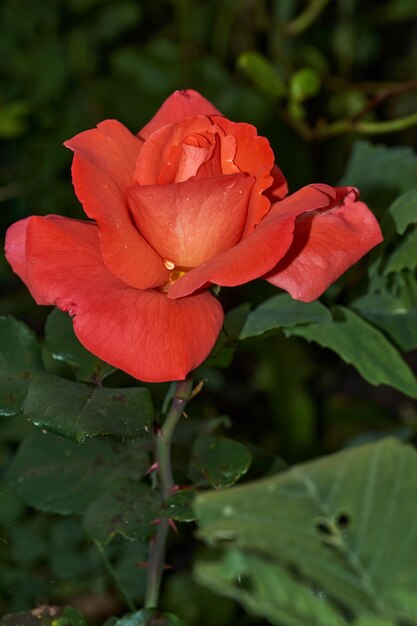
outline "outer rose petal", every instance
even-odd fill
[[[221,253],[190,271],[175,282],[168,292],[168,298],[179,298],[190,295],[208,283],[212,283],[224,286],[235,286],[259,278],[272,269],[284,256],[293,242],[295,220],[300,215],[306,212],[330,207],[335,198],[335,192],[333,188],[326,185],[317,184],[305,187],[274,205],[271,210],[258,227],[246,238],[233,247]]]
[[[29,222],[33,218],[29,217],[19,221],[11,225],[6,232],[5,247],[5,255],[7,260],[15,272],[26,285],[37,304],[49,304],[49,301],[43,298],[42,294],[37,292],[31,283],[30,274],[30,266],[27,261],[26,254],[26,233]]]
[[[172,262],[177,266],[187,268],[197,266],[222,251],[234,246],[241,238],[246,219],[247,207],[254,181],[253,177],[238,174],[229,176],[219,176],[211,178],[193,180],[169,185],[133,186],[127,192],[134,219],[140,231],[163,258]]]
[[[64,144],[75,152],[72,170],[74,187],[87,215],[97,221],[100,231],[100,244],[104,262],[113,274],[133,287],[147,288],[161,285],[167,278],[167,271],[160,257],[135,229],[131,221],[124,194],[124,189],[133,184],[133,174],[136,162],[142,143],[120,123],[113,120],[107,120],[94,129],[81,133]]]
[[[139,138],[146,139],[156,130],[168,124],[177,123],[182,121],[188,117],[200,115],[210,116],[211,115],[222,115],[210,102],[193,89],[175,91],[162,105],[153,118],[142,129],[138,134]]]
[[[30,219],[27,229],[27,261],[30,265],[30,287],[42,296],[43,302],[55,305],[74,316],[74,331],[84,346],[99,357],[139,379],[148,382],[159,382],[185,378],[189,371],[198,366],[210,352],[220,331],[223,320],[223,311],[217,300],[207,292],[177,302],[169,300],[164,294],[156,291],[143,291],[131,288],[112,275],[101,261],[97,229],[96,225],[51,216],[47,218],[35,217]]]
[[[296,223],[293,243],[285,256],[265,278],[273,284],[289,292],[293,298],[308,302],[317,298],[338,278],[372,248],[382,241],[382,234],[376,218],[364,203],[356,201],[357,193],[353,188],[336,189],[341,205],[327,211],[303,216]]]

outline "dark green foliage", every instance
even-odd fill
[[[62,145],[63,141],[107,118],[117,118],[136,134],[173,90],[190,87],[199,90],[232,120],[252,123],[268,138],[292,191],[313,181],[356,186],[381,223],[385,240],[327,291],[321,303],[299,303],[262,281],[235,289],[221,289],[219,297],[228,315],[212,354],[196,373],[196,383],[204,379],[203,391],[190,403],[174,437],[173,464],[176,489],[163,506],[155,487],[152,440],[167,385],[143,386],[86,351],[75,337],[70,317],[57,310],[49,311],[36,305],[2,256],[0,260],[0,313],[17,317],[0,317],[0,616],[0,626],[265,626],[417,626],[415,509],[417,412],[411,399],[416,398],[417,300],[417,186],[416,125],[382,136],[358,133],[355,124],[400,119],[417,111],[415,83],[417,10],[415,0],[372,0],[368,2],[195,0],[4,0],[0,5],[0,141],[0,193],[2,229],[27,215],[52,213],[86,219],[70,182],[71,155]],[[170,531],[167,564],[173,567],[164,582],[160,611],[143,610],[148,543],[160,517],[176,520],[179,535]],[[348,121],[342,134],[330,124]],[[126,606],[126,598],[136,604],[136,611]]]
[[[67,437],[78,443],[83,442],[86,438],[99,435],[114,435],[122,439],[135,439],[149,432],[153,416],[152,400],[149,391],[143,388],[133,388],[115,389],[72,382],[46,373],[40,373],[33,381],[28,391],[23,408],[25,415],[37,426],[50,432]]]
[[[17,414],[21,411],[23,402],[29,385],[34,375],[43,367],[41,358],[40,349],[35,334],[24,324],[10,317],[1,317],[0,322],[0,415],[8,416]]]

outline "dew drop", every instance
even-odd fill
[[[153,198],[154,197],[150,194],[147,195],[147,196],[149,200],[152,200]]]
[[[232,506],[228,505],[227,505],[223,508],[222,512],[223,516],[228,517],[232,515],[234,511]]]
[[[175,263],[172,261],[168,259],[164,259],[164,263],[165,267],[169,270],[173,270],[175,267]]]

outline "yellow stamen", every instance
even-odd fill
[[[186,271],[185,271],[178,269],[173,269],[175,270],[171,271],[168,279],[165,284],[161,287],[161,290],[166,293],[175,282],[181,277],[186,274]],[[166,263],[165,264],[167,267]]]

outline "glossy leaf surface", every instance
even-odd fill
[[[144,388],[129,388],[117,389],[100,387],[73,382],[42,372],[32,382],[24,406],[24,412],[35,425],[50,432],[81,442],[87,438],[98,435],[113,435],[123,439],[134,439],[148,433],[154,416],[150,392]]]

